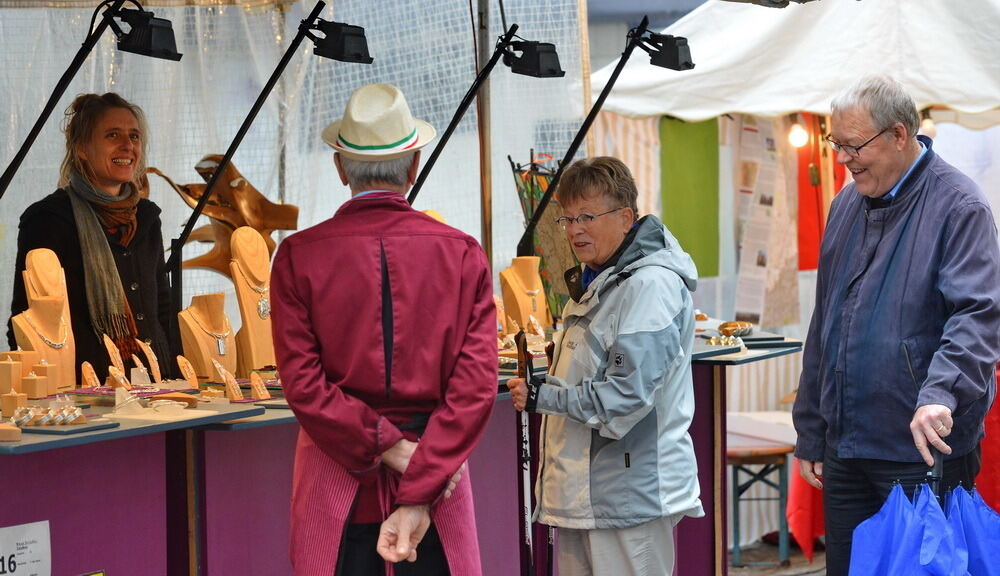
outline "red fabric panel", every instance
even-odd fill
[[[799,270],[812,270],[818,267],[819,249],[824,223],[823,214],[824,210],[822,189],[819,178],[820,152],[823,144],[816,117],[810,114],[802,113],[800,117],[803,125],[810,134],[810,139],[807,145],[797,149],[798,165],[798,193],[799,207],[798,230]]]
[[[825,534],[822,491],[811,486],[798,473],[799,468],[798,459],[793,459],[790,472],[790,486],[787,504],[786,513],[789,529],[791,533],[807,558],[811,562],[813,558],[815,539]]]
[[[985,420],[986,436],[981,443],[982,453],[982,468],[976,479],[976,486],[985,501],[995,510],[1000,510],[1000,402],[995,401]],[[998,381],[1000,381],[1000,371],[998,371]]]

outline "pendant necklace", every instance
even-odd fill
[[[228,321],[228,318],[225,319],[226,323],[226,332],[222,333],[213,332],[209,330],[198,320],[197,316],[193,311],[189,310],[188,312],[190,316],[202,331],[216,339],[218,355],[222,356],[226,355],[227,350],[226,349],[225,339],[231,335],[231,328]]]
[[[52,348],[57,350],[61,349],[66,345],[68,338],[68,330],[64,319],[61,315],[59,318],[60,330],[62,333],[62,338],[60,342],[55,342],[47,338],[36,325],[32,321],[26,310],[23,316],[28,324],[33,330],[43,341],[47,345]]]
[[[263,320],[269,318],[271,310],[270,300],[268,295],[269,291],[269,287],[266,281],[262,282],[259,286],[252,283],[250,278],[243,269],[238,259],[234,258],[232,260],[236,265],[246,284],[255,292],[260,296],[257,302],[257,312],[259,317]]]

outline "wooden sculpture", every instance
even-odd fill
[[[196,229],[187,241],[213,241],[214,245],[209,252],[183,262],[183,268],[209,268],[230,278],[231,237],[234,230],[243,226],[248,226],[258,231],[266,243],[270,256],[277,245],[271,235],[274,230],[297,230],[298,206],[273,203],[244,178],[237,168],[230,162],[217,182],[214,192],[206,204],[203,213],[210,218],[212,224]],[[205,190],[206,184],[193,184],[179,185],[155,168],[149,168],[147,173],[159,175],[173,188],[190,207],[195,207]],[[222,155],[206,155],[194,168],[208,183],[222,159]]]

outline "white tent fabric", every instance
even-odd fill
[[[602,109],[632,117],[668,115],[690,121],[706,120],[727,113],[744,113],[769,117],[802,111],[828,115],[830,99],[853,79],[866,74],[884,73],[894,77],[910,92],[919,108],[938,105],[973,114],[1000,107],[1000,36],[995,31],[1000,19],[1000,0],[923,0],[919,3],[882,0],[812,2],[776,10],[756,5],[710,0],[662,32],[688,38],[696,68],[681,72],[652,67],[643,53],[634,53]],[[593,93],[597,95],[610,76],[616,62],[592,74]]]

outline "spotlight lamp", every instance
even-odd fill
[[[494,68],[502,60],[515,73],[539,78],[562,77],[565,73],[560,66],[554,44],[525,40],[517,36],[518,24],[511,24],[497,42],[492,56],[480,70],[471,86],[460,103],[449,124],[422,168],[407,198],[409,203],[413,204],[436,161],[467,110]]]
[[[638,47],[650,54],[650,63],[655,66],[680,71],[689,70],[694,68],[689,46],[686,38],[654,33],[647,33],[639,36]]]
[[[92,16],[87,36],[68,67],[58,81],[42,111],[20,148],[0,178],[0,199],[4,195],[16,173],[51,113],[78,71],[107,28],[111,27],[118,40],[118,48],[123,51],[179,62],[182,55],[177,52],[173,31],[169,20],[154,17],[153,13],[145,11],[137,0],[104,0],[99,3]],[[139,9],[123,9],[126,1],[134,5]],[[117,17],[129,28],[126,32],[116,21]],[[101,17],[98,23],[99,12]]]
[[[541,78],[561,77],[565,76],[565,72],[561,69],[557,52],[554,44],[520,39],[510,43],[510,47],[506,49],[503,55],[503,63],[511,69],[513,73]],[[514,53],[520,51],[520,56]]]
[[[323,57],[345,62],[371,64],[374,58],[370,57],[363,27],[318,19],[314,26],[308,26],[304,34],[314,42],[314,54]],[[317,30],[324,35],[320,37],[314,34],[310,30]]]
[[[325,21],[318,17],[327,4],[323,0],[319,0],[306,18],[300,22],[296,33],[264,86],[209,180],[204,191],[179,236],[171,242],[171,254],[166,266],[170,279],[172,299],[176,307],[183,301],[181,260],[183,248],[204,208],[213,193],[216,183],[222,175],[275,85],[304,40],[308,37],[314,44],[314,53],[320,56],[346,62],[368,64],[374,60],[369,55],[363,27]],[[312,32],[317,30],[323,36],[318,36]]]
[[[144,11],[138,2],[134,2],[140,9],[122,9],[115,15],[123,20],[129,27],[129,31],[125,32],[112,18],[108,24],[118,39],[117,48],[122,51],[168,60],[179,61],[183,55],[177,52],[174,34],[170,20],[154,17],[152,12]]]

